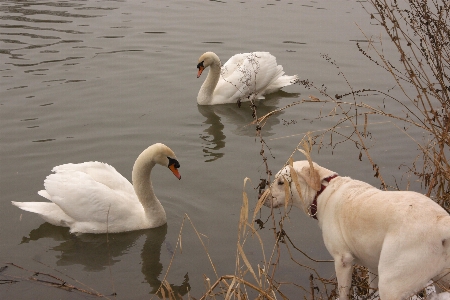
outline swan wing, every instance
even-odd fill
[[[44,183],[46,194],[42,193],[61,209],[64,213],[77,222],[102,223],[108,222],[113,223],[118,222],[121,216],[126,217],[137,213],[142,207],[134,192],[131,183],[127,180],[112,167],[106,164],[95,162],[89,162],[81,164],[69,164],[58,166],[53,169],[55,173],[50,175],[45,179]]]
[[[222,67],[220,79],[214,91],[213,102],[225,101],[230,103],[235,102],[239,99],[247,102],[250,95],[257,98],[261,98],[267,92],[267,88],[279,79],[284,73],[282,66],[277,65],[276,58],[268,52],[254,52],[248,53],[238,54],[234,56]]]
[[[241,53],[233,56],[222,66],[221,71],[221,76],[225,78],[229,77],[240,66],[250,53]]]
[[[131,183],[124,177],[112,166],[105,163],[99,162],[83,162],[85,163],[74,164],[70,163],[57,166],[52,169],[52,172],[56,173],[60,173],[70,171],[78,171],[89,175],[93,180],[106,186],[113,190],[124,193],[134,195],[135,193],[134,189]]]

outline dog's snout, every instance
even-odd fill
[[[259,201],[257,202],[262,202],[265,206],[270,207],[272,206],[272,199],[271,195],[270,188],[268,188],[265,190],[259,196]]]

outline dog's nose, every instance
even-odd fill
[[[259,198],[258,203],[262,202],[265,206],[270,207],[271,207],[272,204],[271,197],[269,197],[270,193],[270,189],[269,188],[265,190],[263,191],[265,192],[259,194]]]

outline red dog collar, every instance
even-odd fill
[[[317,193],[314,199],[312,204],[310,205],[308,210],[309,216],[317,220],[317,199],[320,194],[324,191],[327,186],[326,186],[322,184],[321,187],[321,188]],[[336,174],[329,177],[322,179],[329,183],[330,181],[339,176]]]

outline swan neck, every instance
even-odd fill
[[[220,60],[216,59],[210,66],[209,65],[210,69],[206,78],[200,89],[197,100],[198,104],[202,105],[209,104],[212,100],[214,91],[220,78],[221,71],[221,67]]]
[[[157,198],[154,192],[151,180],[151,174],[152,170],[155,165],[154,161],[149,159],[149,157],[143,152],[137,159],[133,168],[132,177],[133,187],[137,196],[143,207],[147,216],[149,218],[159,214],[165,214],[164,210],[160,202]]]

